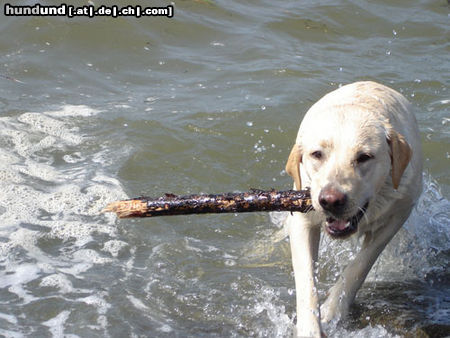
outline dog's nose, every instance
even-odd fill
[[[319,195],[319,203],[323,209],[330,212],[334,214],[338,214],[342,212],[346,204],[347,200],[347,195],[335,187],[331,186],[325,186],[321,191]]]

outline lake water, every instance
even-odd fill
[[[12,17],[0,16],[0,337],[286,337],[292,335],[295,321],[295,293],[288,241],[273,241],[285,214],[200,215],[119,221],[111,214],[98,214],[109,201],[145,195],[212,193],[274,188],[287,189],[293,184],[283,169],[302,117],[315,100],[338,86],[358,80],[375,80],[400,91],[413,103],[420,126],[425,157],[424,194],[407,223],[390,244],[359,293],[349,318],[342,324],[327,329],[328,337],[450,336],[450,177],[449,173],[450,77],[450,7],[447,1],[281,1],[176,0],[173,17]],[[321,245],[320,293],[322,297],[341,269],[339,264],[352,256],[356,241],[333,242],[324,236]],[[138,5],[138,1],[70,1],[74,5]],[[153,1],[152,5],[166,6],[170,3]],[[53,1],[40,2],[47,5],[60,5]]]

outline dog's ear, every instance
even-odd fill
[[[295,188],[298,190],[302,189],[301,188],[301,181],[299,165],[302,159],[302,153],[301,148],[298,144],[294,144],[294,145],[290,153],[286,166],[286,171],[293,179],[295,184]]]
[[[390,147],[391,166],[392,168],[391,172],[392,177],[392,181],[394,189],[397,189],[400,183],[401,178],[410,160],[412,155],[412,151],[409,145],[403,136],[390,127],[387,134],[387,141]]]

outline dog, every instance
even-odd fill
[[[293,213],[288,216],[286,223],[289,236],[295,281],[297,318],[296,335],[302,337],[321,337],[323,324],[344,319],[358,291],[378,256],[407,219],[421,192],[422,184],[422,155],[419,132],[416,120],[411,110],[411,105],[404,96],[389,87],[370,81],[347,84],[324,96],[309,109],[301,123],[296,140],[286,164],[286,171],[294,180],[294,189],[310,189],[314,211],[305,214]],[[350,236],[364,236],[360,250],[348,264],[337,282],[330,290],[324,303],[320,307],[316,286],[315,273],[321,229],[334,239],[344,239]]]

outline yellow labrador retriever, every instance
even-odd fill
[[[296,290],[297,312],[297,336],[320,337],[322,323],[340,319],[348,313],[349,307],[375,261],[390,240],[406,220],[421,191],[422,183],[422,156],[419,133],[415,117],[410,111],[410,104],[401,94],[383,85],[373,82],[357,82],[342,87],[326,95],[311,107],[301,123],[296,141],[288,160],[285,170],[292,176],[296,190],[310,187],[314,211],[306,214],[296,213],[288,216],[287,225],[290,238]],[[321,229],[334,239],[346,238],[354,234],[364,237],[361,249],[353,261],[349,262],[336,284],[332,287],[324,304],[319,305],[314,272],[317,259],[320,234]]]

